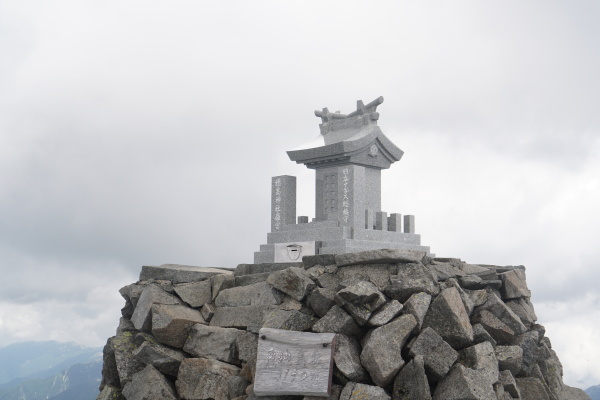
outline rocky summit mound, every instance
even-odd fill
[[[116,336],[109,338],[104,350],[104,363],[100,399],[150,400],[155,399],[314,399],[307,396],[283,396],[257,397],[253,391],[259,329],[264,327],[296,331],[337,333],[331,399],[347,400],[370,399],[415,399],[556,400],[589,399],[585,392],[563,385],[561,364],[542,325],[537,325],[523,266],[470,265],[457,259],[427,257],[425,252],[404,250],[376,250],[351,254],[306,256],[302,263],[268,264],[241,264],[234,271],[174,265],[142,268],[140,280],[119,290],[126,302]]]

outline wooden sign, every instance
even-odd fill
[[[266,328],[262,328],[259,333],[254,390],[256,396],[285,395],[299,395],[323,397],[330,396],[335,338],[335,333],[310,333]]]

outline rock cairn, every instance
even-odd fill
[[[126,302],[116,335],[108,339],[104,352],[104,364],[98,400],[117,399],[137,400],[204,399],[292,399],[309,400],[317,397],[287,396],[256,397],[253,392],[258,331],[262,327],[302,331],[338,333],[334,357],[333,388],[330,399],[343,400],[415,399],[554,400],[589,399],[585,392],[563,385],[561,364],[542,326],[537,324],[523,267],[474,265],[450,258],[430,258],[422,251],[378,250],[351,254],[308,256],[300,263],[272,264],[241,264],[234,271],[173,265],[142,268],[139,282],[123,287],[120,291]]]

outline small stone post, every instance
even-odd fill
[[[387,231],[388,229],[388,225],[387,212],[383,212],[379,211],[375,213],[375,228],[376,230],[380,230]]]
[[[415,232],[415,216],[413,215],[405,215],[404,218],[404,233],[410,233],[414,234]]]
[[[401,214],[396,213],[392,213],[388,218],[388,230],[390,231],[397,232],[401,232]]]

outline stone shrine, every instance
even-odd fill
[[[386,248],[416,250],[429,252],[429,247],[420,245],[420,235],[415,233],[415,219],[413,215],[389,214],[381,209],[381,170],[388,168],[402,157],[403,152],[386,137],[377,124],[380,115],[375,109],[384,101],[382,96],[365,105],[360,99],[357,103],[357,110],[349,114],[330,113],[326,107],[321,111],[315,111],[315,115],[321,118],[320,135],[317,140],[287,153],[291,160],[315,170],[315,216],[310,223],[307,216],[296,216],[296,177],[285,175],[272,177],[271,216],[271,231],[267,236],[267,241],[254,256],[254,263],[291,262],[300,261],[304,255],[338,254]]]

